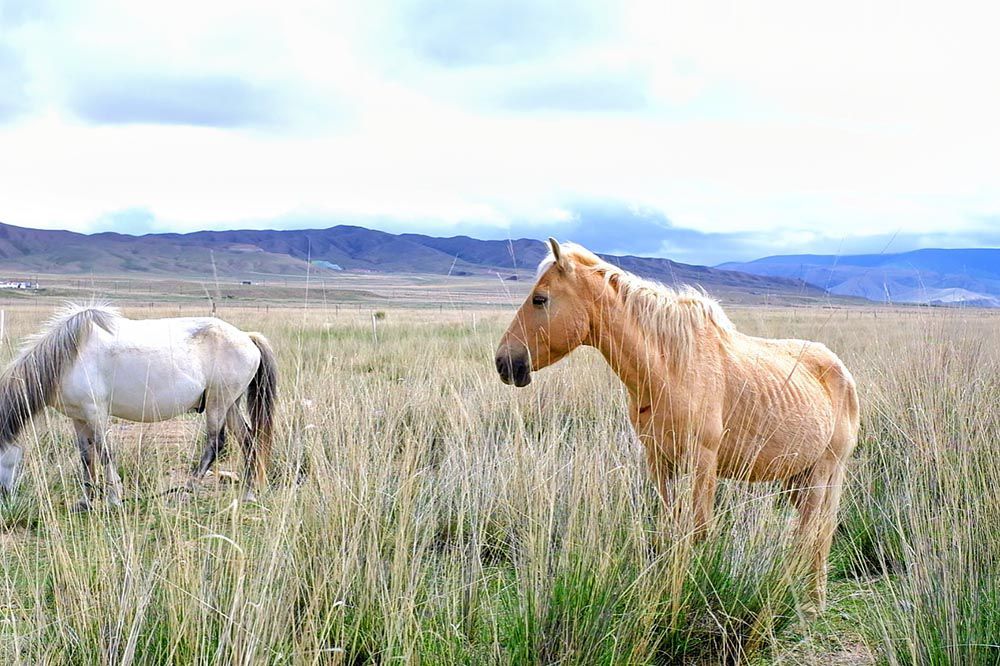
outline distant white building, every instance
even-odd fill
[[[19,281],[8,280],[4,281],[0,281],[0,289],[37,289],[38,286],[37,282],[25,281]]]

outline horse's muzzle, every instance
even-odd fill
[[[495,360],[496,367],[502,381],[506,384],[512,384],[517,387],[524,387],[531,383],[531,372],[530,363],[526,354],[511,353],[508,348],[497,353]]]

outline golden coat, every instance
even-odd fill
[[[821,605],[825,592],[826,565],[847,461],[857,442],[859,407],[854,379],[838,357],[822,344],[810,341],[761,339],[739,333],[716,302],[691,288],[675,290],[637,277],[607,263],[580,246],[550,241],[551,255],[539,265],[537,282],[500,342],[495,361],[502,380],[522,387],[530,382],[530,373],[550,365],[582,344],[597,348],[628,389],[630,419],[646,452],[648,464],[664,502],[669,502],[670,483],[682,470],[694,473],[693,512],[696,532],[701,533],[711,519],[716,479],[720,477],[756,482],[782,481],[800,513],[799,534],[811,549],[815,597]]]

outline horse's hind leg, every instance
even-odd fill
[[[206,406],[206,444],[200,461],[193,471],[193,481],[203,478],[211,468],[219,455],[224,452],[225,446],[226,430],[225,426],[226,420],[226,410],[220,408],[216,405],[210,404]]]
[[[825,605],[828,560],[836,525],[836,518],[845,470],[843,464],[832,454],[818,461],[808,475],[803,476],[801,484],[793,494],[799,514],[797,537],[799,547],[810,563],[810,583],[812,596],[819,612]]]
[[[244,475],[245,491],[245,500],[255,502],[254,487],[263,481],[263,467],[262,462],[258,457],[256,448],[250,426],[240,410],[238,402],[232,405],[227,413],[226,422],[228,428],[241,443],[244,455],[245,465]]]
[[[837,526],[837,517],[846,469],[842,461],[837,461],[834,465],[827,482],[828,486],[824,494],[818,528],[816,547],[817,550],[813,566],[814,584],[814,594],[819,610],[823,609],[826,597],[828,561],[833,539]]]

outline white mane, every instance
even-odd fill
[[[51,316],[47,319],[40,331],[26,337],[21,348],[21,354],[27,353],[40,341],[56,331],[64,329],[67,323],[75,317],[81,316],[79,321],[94,324],[110,332],[114,332],[116,320],[122,317],[120,310],[104,302],[95,301],[88,303],[81,303],[67,302]],[[85,334],[87,329],[84,325],[75,335]]]
[[[57,326],[76,315],[88,311],[93,311],[95,316],[100,318],[105,321],[109,320],[118,319],[122,317],[120,310],[106,302],[102,301],[93,301],[88,303],[83,303],[67,302],[48,319],[44,328],[47,329]]]
[[[0,374],[0,414],[5,415],[0,421],[0,454],[4,451],[34,414],[38,413],[51,399],[66,368],[75,362],[79,350],[94,324],[110,332],[119,316],[118,311],[105,305],[87,305],[69,304],[50,319],[40,332],[27,338],[19,353]]]

